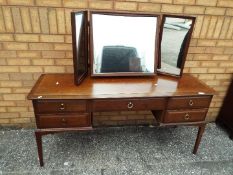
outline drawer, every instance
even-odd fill
[[[164,123],[169,123],[186,122],[193,122],[204,121],[206,116],[207,110],[208,109],[197,109],[193,110],[188,110],[176,111],[170,110],[166,111],[164,119]]]
[[[211,101],[211,97],[207,96],[205,97],[175,97],[169,98],[168,105],[167,109],[179,109],[190,108],[188,109],[197,108],[208,108]]]
[[[165,109],[166,103],[166,99],[164,98],[156,98],[150,99],[150,98],[148,99],[120,99],[114,100],[116,99],[102,100],[95,100],[94,99],[92,109],[93,107],[93,111],[118,111],[120,110],[124,111],[124,110],[128,111],[133,110],[133,111],[138,110],[158,110]]]
[[[36,102],[34,106],[35,108],[36,113],[56,113],[73,112],[86,112],[87,108],[86,101],[84,100],[64,100],[60,101],[46,100],[42,100],[44,101],[40,101]]]
[[[39,129],[40,128],[60,128],[77,127],[86,127],[91,126],[91,119],[89,114],[73,114],[71,115],[44,115],[38,116],[38,120],[36,120],[40,123],[37,123]]]

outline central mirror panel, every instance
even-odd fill
[[[153,15],[137,14],[108,13],[107,13],[93,12],[91,14],[91,50],[92,76],[125,76],[154,75],[157,59],[157,38],[158,28],[157,30],[158,22],[158,16]]]

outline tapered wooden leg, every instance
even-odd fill
[[[199,128],[196,140],[193,152],[193,154],[196,154],[201,140],[203,134],[205,129],[206,124],[202,124],[204,125],[199,126]]]
[[[35,133],[37,145],[38,153],[39,158],[40,166],[43,166],[44,165],[43,161],[43,157],[42,142],[42,134],[43,133],[39,132],[36,131]]]

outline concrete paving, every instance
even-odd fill
[[[39,167],[39,163],[37,159],[37,151],[33,129],[28,129],[12,130],[4,128],[0,128],[0,174],[31,174],[55,174],[53,175],[66,174],[109,175],[122,175],[126,174],[139,175],[150,175],[158,174],[165,175],[169,174],[174,175],[186,175],[190,174],[205,175],[233,175],[233,141],[229,139],[227,133],[213,123],[208,124],[198,151],[198,155],[193,155],[192,151],[197,131],[197,127],[183,126],[175,128],[171,127],[161,128],[139,127],[109,128],[97,129],[96,131],[77,133],[78,132],[49,135],[43,137],[44,155],[44,162],[45,164],[43,168]]]

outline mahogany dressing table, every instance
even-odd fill
[[[39,79],[29,94],[27,99],[32,100],[35,114],[37,128],[35,133],[38,150],[40,165],[43,166],[42,135],[68,131],[95,130],[92,124],[93,112],[114,111],[125,111],[150,110],[160,126],[171,125],[190,125],[199,127],[198,133],[194,147],[193,153],[196,154],[198,149],[199,144],[206,125],[205,118],[213,95],[215,91],[194,77],[188,74],[184,74],[181,78],[170,77],[163,75],[158,75],[154,77],[139,77],[91,78],[89,75],[78,87],[74,83],[74,74],[43,74]]]

